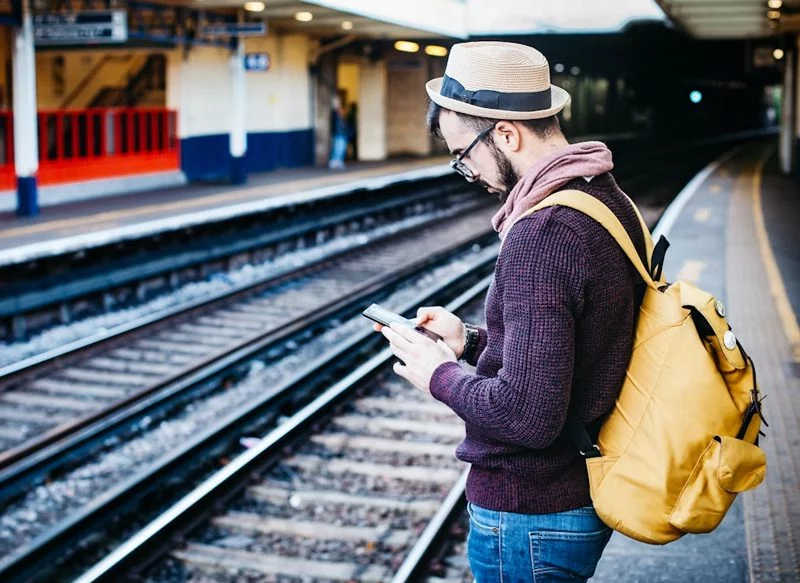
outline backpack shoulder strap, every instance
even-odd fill
[[[643,263],[628,234],[614,213],[598,199],[588,194],[578,190],[565,190],[551,194],[517,219],[517,221],[541,209],[556,206],[564,206],[572,208],[581,212],[592,218],[605,228],[618,244],[649,287],[657,289],[656,283]],[[652,252],[652,241],[649,235],[649,230],[643,225],[645,239],[649,240],[648,253]]]
[[[646,266],[651,274],[653,273],[653,267],[652,263],[653,259],[654,243],[650,231],[641,214],[638,208],[631,198],[627,194],[623,193],[633,209],[638,220],[643,234],[645,246],[645,256],[647,261],[652,264]]]

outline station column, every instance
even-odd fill
[[[385,160],[388,154],[387,141],[387,101],[388,79],[387,65],[385,61],[374,63],[364,60],[361,70],[359,91],[360,97],[357,126],[358,136],[358,152],[359,160],[366,161]]]
[[[788,44],[784,57],[784,72],[780,127],[780,161],[781,169],[784,174],[789,174],[793,172],[797,149],[798,133],[797,119],[798,103],[798,47],[796,38]]]
[[[36,216],[39,211],[38,205],[36,173],[38,169],[37,113],[36,77],[33,28],[29,0],[21,0],[21,25],[13,29],[12,40],[14,152],[17,181],[17,214],[21,216]]]
[[[236,42],[236,47],[231,58],[232,102],[232,126],[230,134],[230,150],[231,156],[230,179],[233,184],[245,184],[247,177],[245,163],[245,156],[247,148],[246,119],[246,96],[244,58],[244,40],[240,38]]]
[[[789,133],[793,136],[794,146],[793,151],[794,171],[800,179],[800,34],[794,36],[793,49],[793,66],[792,77],[793,87],[792,91],[793,97],[793,110],[794,129]]]

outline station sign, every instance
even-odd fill
[[[34,41],[36,45],[58,45],[124,43],[128,40],[127,13],[123,10],[95,10],[70,13],[39,13],[33,15]]]
[[[261,53],[247,53],[244,57],[244,67],[246,71],[268,71],[270,67],[270,57],[268,53],[263,52]]]
[[[266,23],[262,21],[260,22],[234,23],[221,23],[203,26],[201,29],[201,35],[209,37],[220,37],[218,36],[233,37],[263,36],[267,33]]]

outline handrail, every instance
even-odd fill
[[[150,89],[158,89],[163,88],[161,83],[153,83],[154,79],[153,76],[158,74],[157,68],[165,64],[165,59],[164,55],[150,55],[144,65],[136,75],[130,80],[126,89],[125,94],[127,105],[131,106],[137,104],[143,95]],[[157,77],[154,81],[160,81]]]
[[[131,107],[136,105],[141,98],[149,89],[164,88],[164,79],[155,79],[155,84],[153,76],[158,74],[157,68],[165,62],[165,57],[161,55],[149,55],[140,69],[129,79],[124,87],[105,87],[97,93],[90,103],[90,108],[99,107]]]
[[[120,98],[120,96],[124,96],[125,90],[118,87],[109,87],[107,86],[102,89],[94,98],[90,104],[90,108],[98,108],[119,107],[124,99]],[[106,96],[112,96],[109,98]]]
[[[103,67],[114,58],[112,55],[105,55],[92,69],[69,95],[65,98],[61,104],[60,109],[66,109],[95,78]]]

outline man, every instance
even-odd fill
[[[466,437],[455,452],[460,459],[472,464],[466,488],[471,518],[467,554],[477,582],[587,580],[592,574],[612,531],[598,519],[592,507],[584,459],[564,428],[568,417],[582,422],[595,438],[599,422],[613,406],[623,381],[633,342],[634,319],[641,293],[640,279],[612,237],[594,220],[566,206],[544,209],[513,224],[522,213],[557,190],[578,189],[598,198],[616,214],[644,257],[643,234],[632,205],[611,176],[611,154],[602,142],[567,143],[555,117],[569,101],[567,92],[550,84],[548,62],[533,48],[505,42],[476,42],[453,46],[444,77],[426,84],[431,103],[428,122],[433,134],[443,138],[456,158],[450,165],[470,182],[477,181],[504,203],[492,221],[503,242],[485,304],[487,329],[470,327],[442,308],[420,308],[417,322],[444,337],[438,344],[404,327],[380,328],[403,365],[396,363],[394,371],[447,405],[465,421]],[[475,375],[462,368],[456,358],[477,366]]]
[[[345,92],[341,92],[333,97],[331,115],[331,130],[332,142],[329,163],[329,168],[333,169],[342,170],[346,168],[344,162],[347,150],[349,130],[348,129],[344,110],[345,96]]]

